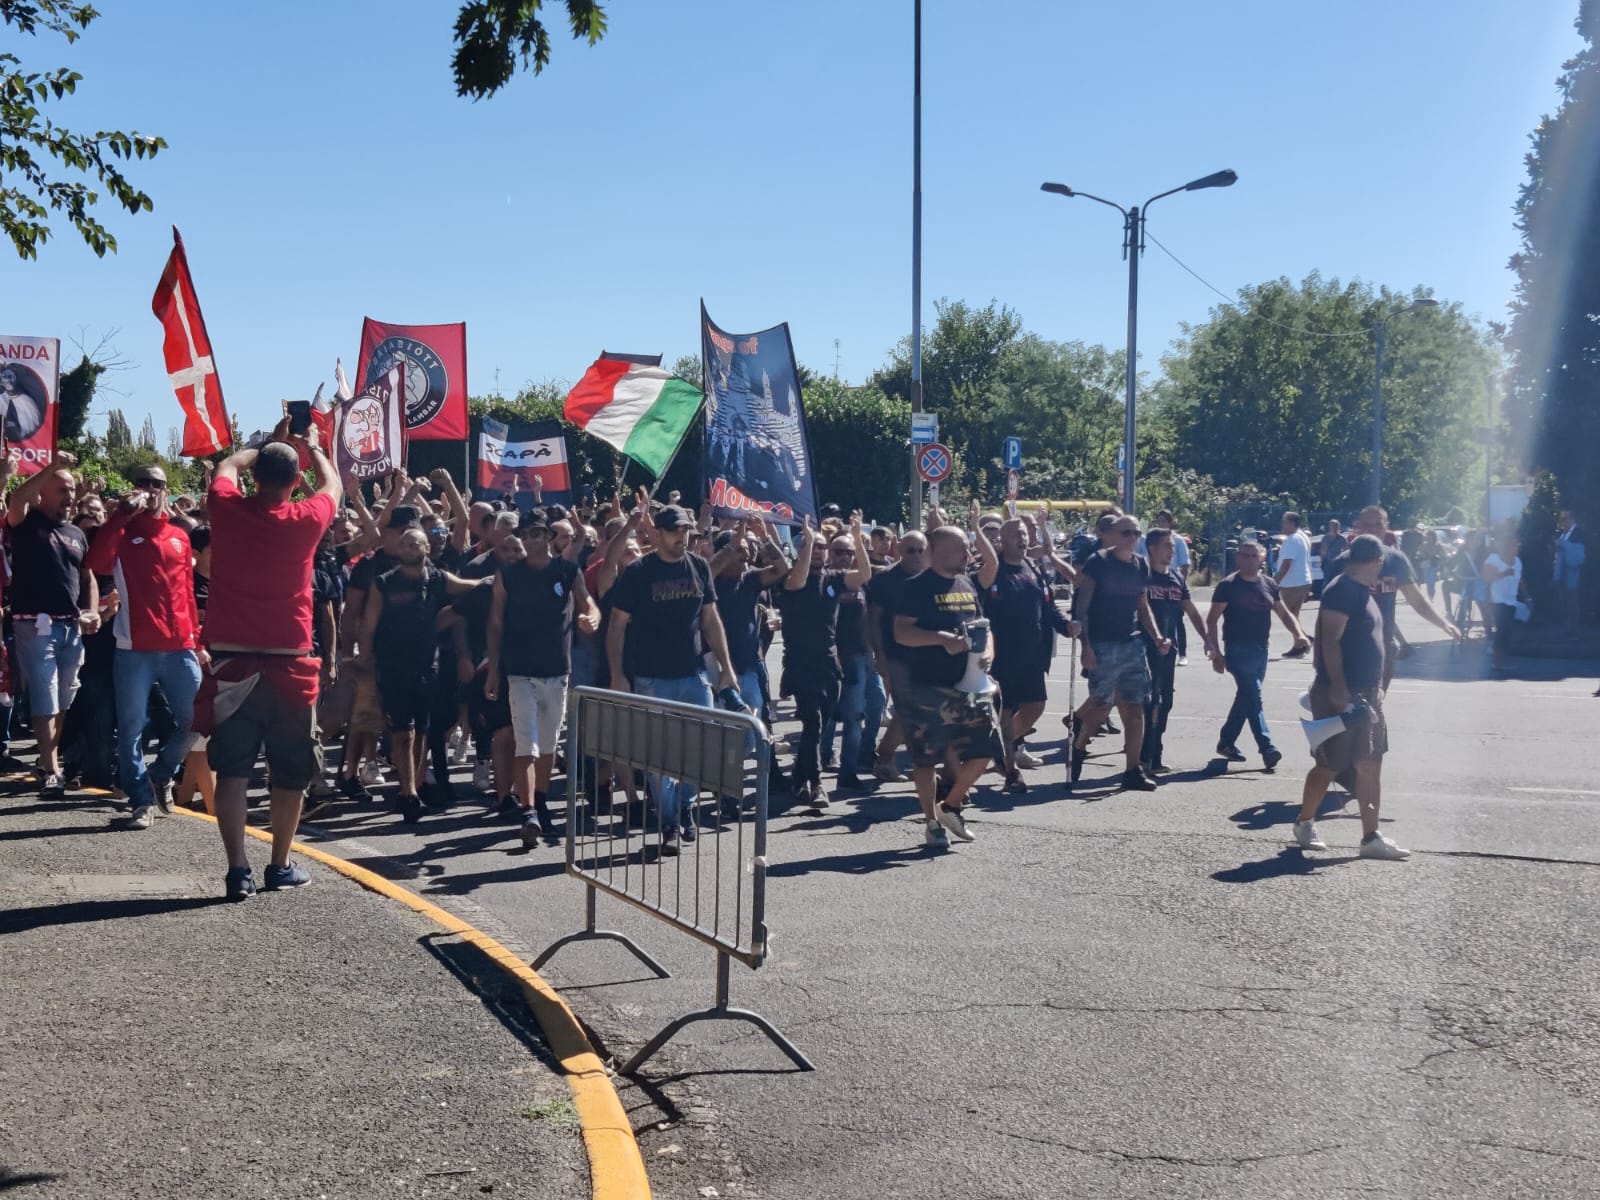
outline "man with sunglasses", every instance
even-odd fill
[[[121,601],[113,622],[117,651],[113,664],[117,725],[117,765],[121,784],[132,810],[123,826],[136,831],[150,828],[154,807],[164,815],[172,810],[172,787],[189,749],[195,697],[200,685],[199,618],[193,583],[193,553],[188,532],[171,519],[167,478],[159,465],[134,468],[131,481],[135,490],[125,496],[95,537],[85,563],[92,573],[114,576]],[[143,748],[152,688],[159,686],[172,713],[172,725],[147,771]]]

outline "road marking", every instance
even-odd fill
[[[1520,793],[1551,794],[1585,796],[1600,796],[1600,790],[1548,787],[1508,787],[1508,791]]]

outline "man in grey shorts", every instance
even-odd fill
[[[1127,790],[1151,791],[1157,782],[1142,771],[1140,761],[1144,735],[1144,707],[1150,696],[1150,679],[1141,625],[1159,654],[1171,654],[1173,644],[1158,630],[1146,593],[1151,574],[1147,562],[1135,552],[1141,533],[1136,519],[1120,515],[1107,531],[1108,545],[1087,558],[1079,575],[1077,609],[1083,621],[1082,667],[1090,688],[1090,698],[1080,711],[1070,761],[1070,783],[1079,781],[1091,732],[1099,729],[1115,704],[1122,716],[1126,764],[1120,785]]]

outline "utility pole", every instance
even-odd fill
[[[921,281],[921,48],[922,0],[914,0],[913,175],[912,219],[913,262],[912,267],[912,408],[915,413],[923,412],[922,375]],[[917,447],[913,444],[909,450],[909,476],[911,487],[911,526],[919,530],[923,524],[922,513],[923,488],[916,469]]]

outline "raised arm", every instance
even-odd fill
[[[44,484],[53,473],[60,470],[71,470],[78,464],[75,456],[68,452],[57,451],[48,465],[24,481],[12,494],[8,502],[7,513],[7,524],[14,527],[22,522],[33,505],[37,503]]]
[[[449,471],[441,467],[430,473],[429,477],[445,500],[452,516],[452,526],[451,541],[458,552],[464,552],[471,535],[469,515],[465,502]]]
[[[865,587],[872,577],[872,567],[862,525],[861,515],[858,511],[852,515],[850,531],[854,549],[854,562],[852,568],[845,573],[844,584],[847,589],[858,590]]]
[[[810,566],[817,535],[816,529],[808,516],[805,521],[802,544],[794,562],[790,567],[784,582],[785,591],[797,591],[804,588],[810,571]]]
[[[981,529],[981,507],[975,498],[971,504],[969,514],[969,524],[979,562],[977,577],[981,587],[987,589],[993,585],[998,574],[999,560],[995,549]]]

